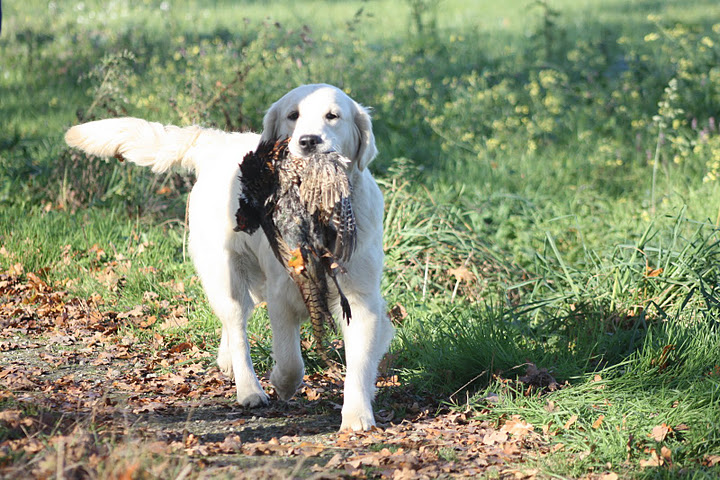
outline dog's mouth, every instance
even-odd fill
[[[342,153],[332,146],[324,148],[318,148],[311,150],[304,149],[295,145],[292,145],[290,150],[292,155],[299,158],[309,158],[313,156],[318,154],[323,155],[331,154],[335,153],[342,156]]]

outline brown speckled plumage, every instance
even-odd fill
[[[349,260],[356,243],[356,226],[351,200],[352,188],[346,170],[349,160],[334,152],[314,154],[308,157],[294,157],[289,154],[286,140],[261,143],[256,150],[245,156],[241,165],[241,187],[240,203],[236,215],[237,225],[236,230],[251,233],[262,228],[276,257],[281,262],[297,285],[308,309],[318,352],[324,360],[329,361],[322,345],[325,325],[335,328],[329,305],[328,275],[332,280],[337,290],[344,319],[349,323],[351,316],[350,306],[337,281],[337,275],[343,271],[342,264]]]

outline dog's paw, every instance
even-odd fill
[[[246,408],[254,408],[267,405],[269,402],[268,396],[264,393],[251,393],[242,397],[238,394],[238,403],[242,406]]]
[[[302,383],[303,373],[302,369],[291,374],[281,373],[277,367],[271,372],[270,380],[275,388],[276,392],[281,400],[288,401],[296,392]]]
[[[280,386],[274,385],[279,398],[283,401],[287,401],[291,399],[296,392],[299,386],[300,385],[280,387]]]
[[[232,359],[230,353],[226,352],[221,349],[218,355],[217,360],[217,364],[222,373],[227,376],[233,377],[233,372]]]
[[[357,431],[365,431],[369,430],[376,425],[374,417],[371,412],[369,414],[347,414],[343,412],[340,431],[348,430]]]

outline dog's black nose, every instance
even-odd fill
[[[310,153],[315,152],[319,144],[323,143],[322,138],[318,135],[302,135],[299,139],[298,143],[304,153]]]

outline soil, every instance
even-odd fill
[[[55,290],[35,275],[9,271],[0,276],[0,478],[48,477],[69,478],[175,478],[472,478],[483,474],[498,478],[531,478],[542,476],[538,460],[549,451],[546,442],[530,425],[515,417],[499,427],[485,419],[482,411],[459,411],[438,408],[436,401],[414,394],[391,375],[380,379],[376,410],[378,428],[368,432],[338,432],[342,399],[342,371],[335,367],[305,378],[305,384],[290,402],[278,401],[265,377],[261,381],[271,397],[270,406],[246,410],[234,402],[234,385],[214,365],[211,355],[200,346],[164,334],[141,310],[119,313],[100,309],[93,299],[76,299]],[[136,335],[132,329],[120,328],[127,322],[147,327],[147,334]]]

